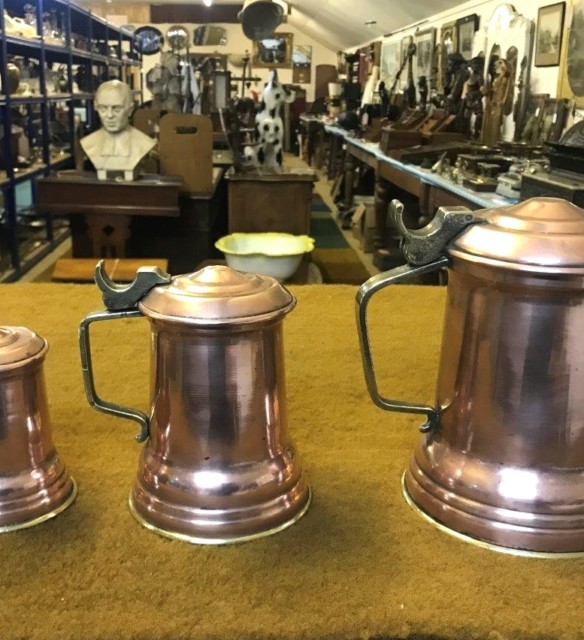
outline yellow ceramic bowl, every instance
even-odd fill
[[[314,249],[314,239],[308,236],[271,232],[261,233],[235,233],[221,238],[215,243],[215,247],[224,253],[228,266],[239,271],[250,272],[273,277],[279,280],[284,280],[292,276],[299,266],[304,254]]]

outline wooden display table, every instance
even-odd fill
[[[52,280],[58,282],[94,282],[95,270],[98,260],[94,258],[61,258],[56,263],[52,275]],[[137,270],[144,266],[155,266],[166,272],[169,268],[167,259],[149,258],[122,258],[120,259],[106,259],[104,265],[107,275],[116,282],[131,282],[135,279]]]
[[[317,180],[316,174],[311,169],[282,169],[278,171],[259,169],[252,172],[236,173],[232,168],[225,174],[228,182],[228,232],[283,232],[298,235],[309,234],[310,228],[313,183]]]
[[[133,182],[98,181],[95,175],[89,172],[64,171],[38,180],[38,209],[42,212],[69,216],[74,258],[159,258],[168,260],[168,268],[171,274],[185,273],[193,270],[197,263],[216,254],[213,245],[215,240],[226,232],[226,195],[221,187],[224,167],[212,167],[212,188],[205,193],[179,194],[183,179],[172,176],[146,175]]]

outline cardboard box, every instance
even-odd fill
[[[373,253],[374,247],[375,225],[376,221],[375,210],[375,200],[373,196],[355,197],[355,201],[357,206],[352,218],[352,228],[353,236],[360,241],[360,248],[365,253]]]

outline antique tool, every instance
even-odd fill
[[[584,210],[559,199],[537,198],[515,205],[475,213],[463,207],[443,208],[426,228],[412,231],[403,226],[401,203],[393,202],[391,214],[402,235],[406,265],[373,277],[360,287],[357,297],[357,318],[367,387],[374,402],[384,410],[426,414],[422,436],[403,478],[407,500],[442,528],[489,547],[516,553],[571,553],[584,551],[584,355],[580,331],[584,323]],[[367,305],[376,291],[438,269],[448,269],[447,300],[435,406],[409,403],[382,397],[377,388],[367,327]]]
[[[52,431],[44,378],[43,365],[48,349],[47,341],[26,327],[0,327],[0,533],[33,526],[55,516],[65,509],[74,501],[76,494],[76,485],[67,470],[52,441]]]
[[[145,443],[130,500],[131,513],[146,527],[167,536],[195,543],[220,544],[247,540],[277,532],[298,520],[307,510],[311,496],[297,453],[288,436],[283,355],[282,320],[296,305],[294,297],[273,278],[235,271],[226,266],[210,266],[191,274],[172,277],[155,268],[139,268],[135,281],[126,287],[112,283],[100,262],[96,269],[96,281],[103,292],[107,310],[90,313],[80,324],[80,344],[85,385],[90,404],[103,412],[136,420],[142,427],[137,439]],[[150,319],[152,332],[151,415],[103,401],[96,395],[91,363],[89,327],[92,322],[145,315]]]

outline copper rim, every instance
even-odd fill
[[[70,478],[72,489],[66,500],[54,509],[38,517],[31,520],[13,525],[0,526],[0,533],[5,533],[27,528],[29,528],[42,523],[58,515],[70,506],[74,501],[77,496],[77,485],[74,479]]]
[[[147,529],[167,538],[176,539],[193,544],[210,545],[221,545],[236,544],[250,541],[269,536],[279,532],[291,526],[304,516],[310,506],[312,499],[312,493],[310,487],[308,487],[308,496],[305,504],[299,512],[295,514],[293,518],[273,528],[251,535],[228,538],[219,538],[213,539],[197,537],[162,529],[146,521],[136,510],[133,504],[132,494],[130,494],[128,503],[131,514],[139,523]]]
[[[403,495],[408,505],[419,515],[426,521],[442,532],[465,542],[484,549],[508,555],[518,556],[539,559],[561,559],[580,558],[584,557],[584,552],[539,552],[505,547],[477,539],[453,530],[435,519],[419,507],[413,500],[408,492],[405,482],[406,471],[401,476],[401,486]]]

